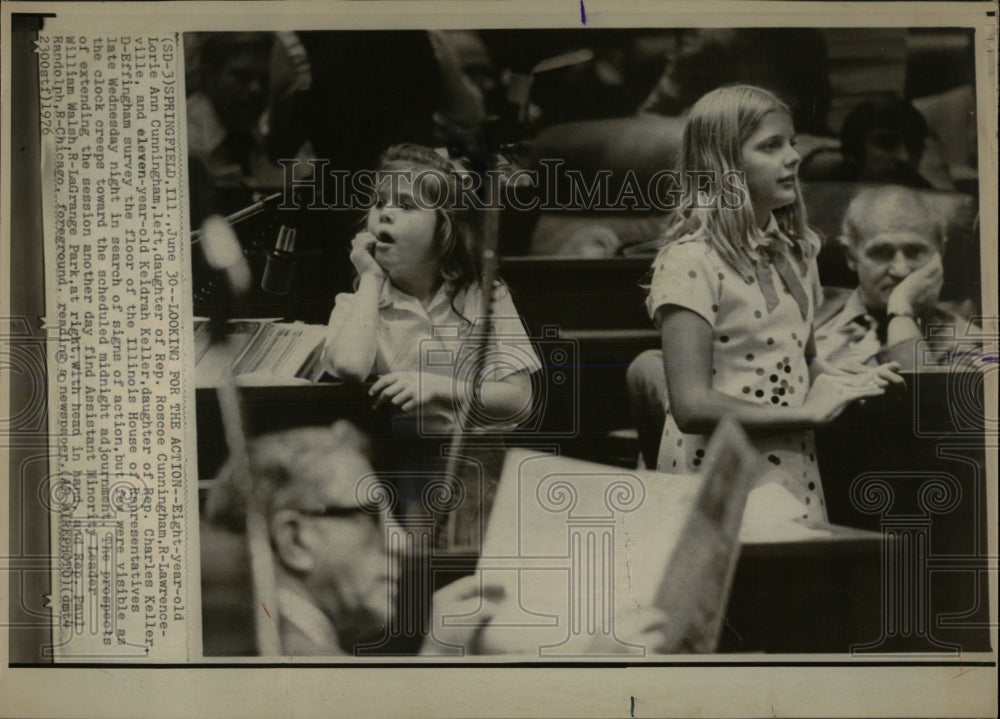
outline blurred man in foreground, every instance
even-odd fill
[[[253,440],[248,451],[253,490],[241,489],[240,479],[232,477],[232,465],[227,465],[207,501],[206,516],[211,523],[231,529],[244,530],[247,510],[251,501],[264,517],[270,540],[280,619],[279,628],[282,655],[351,655],[357,645],[381,638],[394,608],[397,579],[396,560],[386,551],[383,514],[378,507],[365,505],[357,490],[364,478],[374,479],[364,436],[347,421],[339,421],[331,427],[306,427],[268,435]]]
[[[345,420],[328,427],[307,427],[266,435],[252,441],[248,449],[250,482],[233,476],[233,463],[225,466],[204,507],[207,522],[214,528],[245,532],[249,509],[258,511],[267,527],[278,610],[267,609],[269,615],[277,614],[281,655],[336,657],[358,655],[365,644],[370,648],[385,647],[396,619],[399,556],[386,547],[391,520],[384,507],[367,504],[369,500],[384,500],[391,494],[375,480],[364,436]],[[509,597],[502,586],[489,584],[478,573],[455,580],[434,593],[432,607],[419,605],[423,600],[412,589],[402,622],[426,631],[420,653],[427,655],[456,655],[537,652],[540,641],[529,631],[513,645],[502,629],[491,627],[492,617]],[[653,609],[639,611],[630,606],[617,623],[623,634],[654,649],[661,640],[663,613]],[[617,645],[606,647],[597,636],[590,650],[599,653],[614,651]],[[459,623],[446,621],[447,617],[466,617]],[[258,589],[268,583],[258,576]],[[237,629],[245,637],[246,627]]]

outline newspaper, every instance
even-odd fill
[[[2,255],[3,449],[8,481],[1,494],[12,523],[3,544],[5,662],[0,669],[3,716],[212,716],[327,715],[332,707],[381,715],[736,716],[974,716],[996,714],[996,273],[996,15],[992,3],[738,4],[660,6],[582,2],[557,4],[368,3],[364,4],[5,3],[3,7],[3,236]],[[541,393],[550,401],[568,392],[569,420],[557,427],[531,416],[502,470],[492,536],[487,524],[479,568],[455,554],[427,555],[405,571],[435,580],[457,570],[486,580],[492,571],[515,596],[482,632],[488,593],[470,611],[408,619],[430,609],[428,592],[400,600],[405,616],[384,618],[384,636],[364,651],[304,656],[266,646],[287,596],[257,570],[279,540],[246,518],[250,547],[208,526],[205,502],[233,467],[235,419],[246,429],[332,423],[326,404],[345,401],[340,387],[312,383],[333,295],[321,282],[329,260],[324,227],[350,227],[333,206],[356,203],[345,173],[327,196],[318,180],[330,158],[347,168],[385,128],[363,112],[366,82],[423,89],[420,55],[379,63],[376,50],[323,67],[321,47],[408,42],[442,64],[437,30],[479,29],[506,68],[492,92],[519,110],[495,131],[504,148],[495,162],[510,189],[518,175],[546,192],[561,163],[534,157],[541,176],[511,165],[522,141],[558,143],[573,121],[607,122],[626,156],[657,136],[586,113],[601,103],[632,108],[625,114],[676,116],[677,76],[647,70],[683,45],[681,29],[713,27],[716,41],[741,28],[802,28],[822,37],[831,68],[829,91],[781,88],[823,101],[828,127],[838,127],[862,100],[897,93],[921,71],[942,101],[913,100],[930,124],[922,172],[945,211],[976,240],[965,255],[983,266],[974,323],[943,328],[959,346],[975,346],[976,372],[914,374],[913,439],[946,464],[893,473],[892,463],[858,469],[850,490],[851,508],[874,518],[865,531],[801,519],[802,503],[779,480],[761,481],[747,499],[740,575],[731,548],[715,552],[726,591],[700,601],[655,573],[692,562],[697,553],[667,561],[695,504],[691,478],[610,466],[612,452],[593,458],[585,432],[596,425],[615,439],[580,374],[600,361],[577,354],[596,338],[624,346],[649,329],[565,323],[530,338],[544,365]],[[248,132],[245,163],[196,157],[218,131],[204,111],[210,88],[211,38],[261,32],[281,62],[284,99],[324,97],[335,137],[322,137],[308,111],[294,118],[306,127],[276,164],[253,142],[285,130],[276,111]],[[646,218],[659,208],[650,184],[626,193],[636,174],[584,186],[581,173],[614,162],[608,153],[568,169],[569,198],[542,193],[540,219],[581,256],[629,255],[651,237],[631,238],[622,208]],[[848,599],[816,605],[829,616],[827,634],[788,636],[739,613],[739,598],[755,591],[752,612],[781,595],[810,597],[806,567],[844,562],[881,574],[866,584],[847,572],[825,580]],[[712,617],[719,652],[695,656],[649,642],[649,627],[666,620],[640,590],[661,585],[662,597]],[[253,281],[247,296],[229,299],[199,224],[209,214],[228,215]],[[213,321],[256,328],[253,361],[221,342],[197,316],[215,312]],[[434,114],[436,145],[468,145],[459,103]],[[385,524],[386,543],[434,542],[434,524],[411,521]],[[822,164],[837,134],[799,127],[801,156]],[[832,198],[806,186],[803,191],[817,225],[834,214]],[[499,318],[501,348],[520,362],[533,351]],[[950,514],[972,520],[975,531],[953,537],[929,519]],[[890,512],[893,496],[910,481],[919,510]],[[575,231],[580,201],[612,218]],[[695,75],[729,78],[707,55],[694,53]],[[490,444],[472,432],[464,459],[489,455]],[[940,353],[931,334],[916,350],[929,365]],[[312,203],[294,238],[288,209]],[[787,634],[825,623],[788,616]],[[552,50],[529,63],[517,54],[532,44]],[[960,213],[970,193],[981,205],[973,220]],[[434,514],[456,498],[424,495]],[[417,120],[384,126],[422,136]],[[384,499],[359,476],[358,497]],[[585,289],[569,281],[565,288],[585,308]],[[782,64],[778,44],[756,60]],[[863,626],[857,637],[836,637],[840,626]],[[213,358],[210,383],[198,362],[208,352]],[[538,242],[535,255],[551,255],[555,245]],[[580,98],[581,86],[605,94]],[[727,629],[715,626],[728,605]]]

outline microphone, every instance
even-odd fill
[[[290,289],[295,267],[294,252],[296,229],[282,225],[279,230],[276,246],[268,255],[260,287],[266,292],[276,295],[287,295]]]

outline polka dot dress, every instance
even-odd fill
[[[809,272],[800,279],[810,296],[807,317],[803,319],[798,306],[776,273],[772,273],[779,304],[769,313],[755,275],[739,276],[706,242],[685,239],[669,246],[657,256],[647,307],[655,322],[657,310],[667,304],[677,305],[698,313],[712,325],[714,331],[712,380],[714,389],[749,402],[779,407],[800,407],[810,387],[805,353],[815,307],[821,295],[815,261],[810,261]],[[754,444],[770,463],[782,469],[786,488],[803,503],[806,518],[826,521],[826,512],[816,459],[813,431],[789,431],[753,437]],[[697,474],[705,461],[706,435],[682,434],[668,408],[658,458],[659,472]]]

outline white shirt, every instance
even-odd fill
[[[848,297],[841,311],[829,320],[820,324],[815,331],[817,353],[820,358],[831,361],[852,360],[865,364],[872,360],[883,348],[877,334],[878,322],[869,312],[861,300],[859,292],[855,290]]]
[[[454,377],[458,381],[472,380],[476,370],[471,358],[485,327],[482,317],[482,292],[476,284],[459,292],[451,303],[443,284],[426,307],[417,299],[399,290],[386,278],[381,286],[379,300],[376,354],[371,373],[378,375],[394,372],[419,371]],[[499,381],[518,372],[533,373],[542,367],[506,287],[494,291],[493,320],[490,348],[481,376],[482,381]],[[447,432],[455,425],[455,411],[451,402],[423,407],[419,416],[425,430]],[[337,294],[328,326],[342,323],[356,300],[354,292]],[[495,426],[497,430],[511,428]]]

